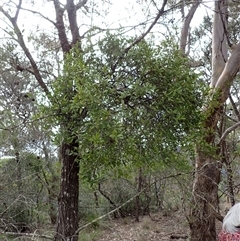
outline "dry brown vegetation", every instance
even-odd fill
[[[149,216],[141,217],[140,222],[135,222],[134,219],[129,218],[121,219],[112,222],[107,225],[101,236],[97,241],[142,241],[149,240],[147,241],[172,240],[187,240],[189,230],[187,221],[184,214],[179,211],[167,214],[162,212]]]
[[[189,228],[184,212],[180,210],[175,211],[161,211],[157,213],[153,214],[149,216],[143,216],[140,218],[140,222],[135,222],[135,219],[131,217],[100,221],[98,228],[91,228],[83,229],[80,233],[79,237],[79,241],[168,241],[179,241],[183,240],[188,241],[189,233]],[[41,241],[50,240],[42,237],[47,233],[42,230],[41,232],[41,238],[37,238],[38,235],[34,235],[30,237],[24,236],[19,236],[12,239],[8,236],[8,237],[1,236],[2,240],[16,240],[27,241],[32,240]],[[221,205],[222,215],[226,214],[227,205]],[[221,228],[221,222],[216,222],[216,229],[218,233]],[[52,232],[48,232],[48,237],[54,236]]]
[[[177,211],[169,213],[160,212],[150,216],[145,216],[141,218],[139,223],[135,222],[133,218],[128,218],[115,220],[103,224],[104,230],[99,238],[95,239],[97,241],[154,241],[185,240],[187,241],[189,236],[189,227],[185,216],[182,211]],[[216,228],[218,234],[221,228],[221,222],[216,221]],[[224,209],[222,214],[224,216]]]

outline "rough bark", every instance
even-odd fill
[[[60,191],[58,199],[58,207],[57,230],[55,237],[55,241],[61,241],[65,240],[72,241],[77,241],[78,237],[79,219],[78,215],[79,183],[79,168],[78,156],[76,153],[78,146],[78,141],[74,138],[69,138],[73,140],[69,143],[62,143],[61,150],[62,163]],[[80,43],[80,38],[79,29],[77,23],[77,9],[83,6],[88,1],[80,1],[81,5],[77,7],[72,0],[67,0],[65,7],[61,7],[59,0],[54,0],[54,4],[56,16],[56,26],[58,33],[59,39],[63,53],[64,54],[68,53],[75,44]],[[67,10],[69,26],[71,31],[72,38],[72,42],[69,42],[67,37],[66,28],[64,22],[64,17],[63,15],[65,10]],[[68,138],[74,134],[70,131]],[[84,110],[83,117],[84,118],[85,114]],[[68,114],[71,116],[71,113]]]
[[[76,149],[78,145],[76,141],[69,144],[63,143],[61,147],[62,165],[61,176],[61,180],[60,191],[58,199],[58,210],[57,227],[57,231],[55,237],[55,241],[66,241],[64,240],[73,241],[78,241],[78,233],[75,231],[78,230],[78,224],[79,220],[78,213],[78,208],[79,186],[79,162],[77,161],[78,157],[75,153],[76,153]]]
[[[56,16],[56,21],[55,26],[58,32],[58,35],[61,46],[63,53],[67,53],[71,50],[71,46],[68,40],[65,27],[63,16],[65,9],[61,7],[60,2],[58,0],[54,0],[54,4]]]
[[[190,209],[189,217],[190,233],[190,241],[206,241],[204,240],[212,241],[216,241],[216,232],[215,223],[216,215],[218,207],[218,185],[220,181],[220,166],[215,158],[217,155],[218,150],[215,147],[215,137],[217,124],[222,112],[222,103],[216,103],[216,98],[213,97],[213,99],[206,110],[205,110],[208,115],[205,121],[204,125],[205,131],[205,135],[203,138],[203,143],[205,143],[203,147],[200,145],[196,147],[195,173],[194,178],[192,196],[192,205]],[[206,149],[206,144],[213,148],[212,150]],[[222,99],[218,98],[217,100]]]
[[[220,180],[220,172],[215,159],[200,146],[196,146],[196,150],[195,171],[192,195],[192,204],[189,215],[190,237],[190,241],[204,241],[206,240],[211,241],[216,240],[215,218],[216,208],[218,205],[218,184]],[[205,109],[207,116],[204,125],[206,132],[203,141],[209,145],[214,147],[215,135],[215,130],[221,111],[221,103],[214,104],[207,105]],[[192,6],[184,21],[181,34],[180,46],[179,47],[182,52],[186,55],[187,38],[191,21],[196,10],[199,5],[200,1],[196,1]],[[221,58],[225,57],[225,50],[222,44],[217,46],[215,53],[215,58],[219,57],[219,52],[216,56],[216,51],[221,51]],[[224,31],[220,32],[221,40],[225,40]],[[216,98],[215,91],[213,91],[212,98],[214,103]],[[215,25],[219,21],[220,17],[215,20]],[[216,40],[220,39],[218,34]],[[223,70],[224,66],[219,69]],[[218,97],[216,101],[220,101]],[[219,78],[221,71],[218,76]],[[213,78],[216,83],[217,81]]]
[[[190,231],[190,240],[204,241],[206,240],[211,241],[216,240],[215,218],[216,218],[215,214],[218,206],[218,184],[220,180],[220,171],[217,164],[215,160],[207,155],[199,148],[197,152],[196,162],[197,164],[193,189],[193,206],[191,207],[191,211],[189,219]]]
[[[217,189],[220,179],[220,174],[216,159],[212,157],[218,153],[208,153],[200,148],[197,148],[196,153],[197,152],[193,191],[193,201],[194,205],[191,210],[190,217],[191,241],[216,241],[215,218],[215,214],[218,204],[218,189]],[[204,139],[205,142],[213,147],[216,145],[215,142],[216,127],[220,116],[222,106],[228,97],[230,87],[234,78],[240,67],[240,63],[238,62],[240,53],[240,49],[239,44],[237,44],[225,66],[222,73],[218,79],[212,94],[213,98],[211,102],[205,110],[209,115],[204,124],[205,125],[206,135]]]

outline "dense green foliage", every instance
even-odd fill
[[[196,80],[197,76],[188,66],[187,60],[180,54],[175,45],[171,41],[163,42],[159,46],[155,46],[150,42],[143,41],[129,49],[125,48],[133,39],[122,39],[110,34],[99,42],[98,48],[87,47],[84,53],[75,48],[70,54],[66,55],[63,75],[57,79],[53,85],[52,105],[48,109],[54,118],[54,122],[64,127],[65,133],[61,132],[58,141],[62,138],[77,138],[79,143],[78,153],[81,160],[81,172],[84,177],[92,181],[98,179],[102,174],[121,166],[140,166],[144,165],[148,167],[167,165],[181,166],[189,163],[179,157],[177,150],[181,149],[181,156],[187,150],[192,143],[191,138],[195,137],[199,127],[199,122],[201,117],[200,110],[202,103],[201,87]]]

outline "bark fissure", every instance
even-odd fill
[[[62,163],[61,178],[60,191],[58,199],[58,208],[57,231],[55,237],[55,241],[64,241],[62,240],[77,241],[78,239],[78,233],[75,231],[78,230],[78,224],[79,220],[78,213],[79,184],[79,180],[78,176],[79,172],[79,164],[78,157],[75,153],[78,146],[77,140],[69,144],[65,143],[62,144],[61,149]]]

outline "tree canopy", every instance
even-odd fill
[[[142,41],[124,54],[124,50],[134,40],[120,37],[116,35],[109,34],[100,40],[97,47],[88,46],[82,50],[77,47],[65,56],[63,74],[56,79],[53,84],[53,94],[51,98],[51,104],[46,110],[53,118],[52,122],[65,127],[60,133],[58,140],[62,140],[65,128],[71,131],[73,138],[78,138],[79,146],[78,153],[81,164],[81,174],[91,180],[95,179],[102,171],[106,172],[117,166],[130,164],[138,166],[145,165],[149,167],[166,165],[181,166],[188,161],[183,159],[178,163],[176,157],[188,150],[197,136],[200,132],[201,108],[203,101],[203,84],[197,80],[198,76],[188,65],[188,60],[181,54],[173,40],[164,41],[157,45],[150,41]]]

